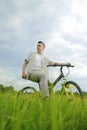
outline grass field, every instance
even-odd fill
[[[16,92],[11,89],[3,91],[0,88],[0,130],[87,130],[87,107],[86,94],[83,100],[78,99],[70,100],[59,94],[52,95],[48,100],[43,99],[36,94],[30,95],[32,94],[25,94]]]

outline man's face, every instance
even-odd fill
[[[37,51],[43,51],[45,47],[42,43],[38,43],[37,46]]]

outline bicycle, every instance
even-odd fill
[[[50,94],[53,93],[53,90],[57,83],[61,80],[62,80],[61,86],[61,90],[60,90],[62,94],[66,95],[68,98],[75,98],[80,97],[82,99],[83,98],[83,94],[81,89],[77,83],[73,81],[68,80],[70,81],[68,81],[65,77],[67,77],[70,73],[69,68],[71,67],[75,67],[72,65],[59,65],[53,64],[55,65],[47,65],[47,67],[60,67],[60,75],[58,75],[58,76],[55,80],[54,82],[48,82],[49,90]],[[24,92],[28,92],[29,90],[29,94],[31,89],[32,91],[32,93],[38,92],[37,91],[34,87],[30,86],[26,86],[28,87],[25,87],[21,90],[19,91]],[[68,70],[67,74],[64,76],[63,68],[66,67]]]

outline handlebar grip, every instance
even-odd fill
[[[76,67],[73,65],[69,66],[72,67]]]
[[[70,67],[74,67],[76,66],[69,64],[71,65],[66,65],[64,66]]]

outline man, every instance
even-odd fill
[[[66,64],[62,63],[58,63],[51,61],[46,57],[43,55],[43,52],[45,48],[45,44],[41,41],[38,41],[37,48],[37,52],[31,52],[25,60],[23,65],[22,72],[22,78],[23,78],[27,79],[26,78],[35,82],[38,82],[40,85],[40,89],[42,93],[43,98],[44,97],[48,97],[49,95],[49,90],[48,85],[49,77],[47,65],[52,65],[56,63],[56,64],[61,65],[68,65],[68,63]],[[26,68],[27,70],[27,75],[26,72]]]

